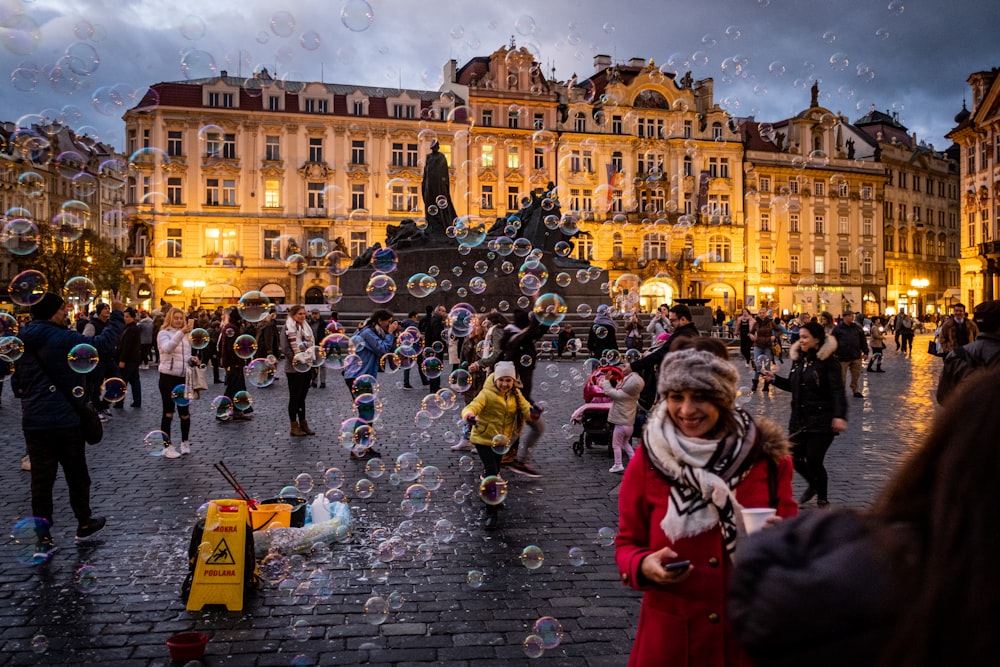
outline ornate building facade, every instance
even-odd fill
[[[971,88],[972,110],[964,109],[955,117],[956,127],[947,135],[960,147],[961,233],[961,294],[968,307],[985,300],[1000,298],[1000,79],[997,67],[991,70],[973,73],[967,80]]]
[[[910,134],[896,116],[872,110],[853,124],[875,142],[879,160],[886,169],[887,180],[882,208],[882,227],[887,295],[885,311],[890,314],[902,311],[923,316],[932,316],[950,311],[950,304],[959,301],[959,183],[957,158],[953,151],[940,153]]]
[[[325,257],[335,248],[354,258],[383,236],[386,224],[422,217],[420,194],[422,157],[436,139],[452,165],[467,161],[464,142],[455,140],[456,131],[467,132],[462,110],[465,101],[436,92],[330,84],[274,81],[264,69],[249,80],[222,73],[218,78],[153,85],[140,104],[125,114],[126,142],[132,173],[129,181],[127,213],[132,224],[125,267],[133,279],[133,297],[149,292],[154,307],[160,298],[175,304],[232,302],[247,290],[260,290],[279,303],[323,303],[323,290],[330,281]]]
[[[510,45],[453,70],[443,86],[468,102],[471,122],[468,182],[470,212],[485,216],[513,212],[527,188],[554,187],[563,212],[563,229],[583,231],[575,240],[575,255],[608,268],[613,280],[628,273],[625,285],[641,284],[638,305],[647,312],[675,298],[703,298],[730,311],[742,303],[745,236],[742,199],[742,147],[726,113],[714,103],[712,79],[694,81],[689,74],[680,79],[639,58],[617,65],[607,56],[595,56],[593,75],[557,84],[546,80],[529,51]]]
[[[0,284],[7,285],[12,277],[21,270],[21,251],[36,246],[43,240],[37,232],[38,225],[47,224],[64,228],[57,236],[72,238],[87,230],[120,248],[128,231],[124,211],[126,162],[111,146],[77,134],[68,125],[38,116],[31,124],[7,122],[0,124],[0,208]],[[12,305],[5,289],[0,294],[0,306],[9,310]],[[52,252],[53,248],[40,248],[32,252]],[[89,241],[85,250],[90,255]]]
[[[886,304],[885,274],[880,216],[886,181],[884,166],[876,161],[874,142],[842,116],[818,105],[818,89],[814,84],[810,106],[795,117],[771,123],[744,122],[741,126],[745,148],[746,200],[749,237],[747,273],[748,307],[777,307],[795,313],[862,311],[869,316],[883,311]]]

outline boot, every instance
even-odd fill
[[[296,437],[305,436],[308,434],[305,432],[297,421],[292,421],[290,427],[290,436]]]
[[[877,373],[883,373],[886,372],[882,369],[881,364],[880,362],[879,364],[877,364],[875,371]]]
[[[768,394],[769,392],[770,387],[770,383],[766,381],[765,381],[763,385],[762,393],[764,394]]]
[[[872,362],[869,362],[866,369],[868,373],[873,371],[872,366]]]
[[[758,379],[757,381],[756,379],[752,381],[751,391],[756,393],[758,386]]]
[[[307,421],[305,419],[301,419],[298,423],[300,428],[305,434],[310,436],[315,435],[315,432],[309,428]]]

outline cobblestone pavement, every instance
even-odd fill
[[[606,448],[592,448],[575,457],[570,446],[580,429],[568,423],[571,412],[582,402],[581,383],[570,377],[575,361],[541,362],[535,376],[536,397],[548,400],[547,429],[536,458],[544,477],[535,480],[513,477],[499,532],[485,534],[479,526],[481,506],[474,494],[457,504],[454,491],[477,486],[478,470],[462,472],[459,454],[448,450],[457,412],[449,412],[421,433],[412,419],[424,393],[401,390],[401,374],[381,376],[384,409],[378,444],[388,471],[374,480],[373,496],[359,499],[354,484],[364,476],[363,465],[349,460],[337,437],[339,423],[350,414],[347,390],[336,373],[325,389],[310,390],[307,409],[316,437],[288,437],[285,382],[254,391],[256,418],[250,423],[219,424],[209,414],[209,399],[202,398],[193,408],[193,454],[174,461],[148,456],[142,436],[160,424],[154,371],[142,371],[144,408],[115,410],[103,441],[89,450],[95,512],[108,516],[108,526],[95,540],[76,544],[63,480],[57,480],[55,539],[61,548],[47,564],[31,568],[18,561],[18,546],[8,537],[0,553],[0,664],[170,664],[165,640],[175,632],[195,630],[211,635],[205,665],[287,665],[527,662],[523,643],[538,618],[552,615],[562,623],[563,640],[540,659],[547,664],[620,665],[626,661],[637,620],[640,595],[619,585],[611,547],[598,543],[599,529],[617,525],[617,483]],[[245,487],[258,498],[273,497],[300,473],[312,474],[320,492],[325,468],[342,468],[355,524],[352,541],[310,555],[290,557],[287,580],[265,583],[240,612],[186,612],[179,595],[196,508],[208,499],[233,496],[211,463],[224,459]],[[882,374],[863,374],[864,399],[850,398],[849,430],[835,441],[828,458],[833,505],[864,508],[929,426],[940,360],[925,355],[927,337],[921,337],[912,361],[889,351]],[[30,513],[29,474],[17,468],[23,449],[19,407],[8,391],[0,415],[2,517],[7,527]],[[425,464],[439,467],[445,479],[426,510],[407,519],[400,506],[408,482],[393,486],[389,475],[397,455],[416,450]],[[773,390],[771,397],[754,396],[748,409],[787,425],[789,395]],[[405,549],[385,565],[371,569],[380,528],[396,533]],[[363,608],[373,593],[394,601],[382,625],[373,624]],[[534,571],[523,566],[520,553],[529,544],[541,547],[545,561]],[[470,570],[483,572],[483,584],[476,589],[466,582]],[[434,529],[440,518],[453,522],[455,536]],[[582,550],[583,564],[569,554],[571,547]],[[749,384],[749,371],[739,364],[744,384]]]

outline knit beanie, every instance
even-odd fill
[[[41,300],[30,306],[30,312],[33,320],[48,320],[52,318],[59,309],[64,304],[64,300],[56,294],[51,292],[46,292],[43,296]]]
[[[510,361],[498,361],[494,367],[494,380],[506,377],[516,379],[514,363]]]
[[[706,395],[721,408],[729,410],[734,409],[736,393],[739,376],[735,366],[708,351],[692,349],[684,349],[666,354],[661,366],[657,386],[660,396],[670,392],[694,391]]]

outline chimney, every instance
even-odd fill
[[[450,59],[445,65],[443,71],[443,83],[456,83],[457,61],[454,59]]]
[[[714,106],[714,80],[711,78],[694,81],[694,92],[697,111],[702,114],[706,113]]]
[[[594,57],[594,69],[599,72],[611,66],[612,62],[611,56],[600,54]]]
[[[643,58],[631,58],[629,61],[629,66],[634,67],[641,68],[645,67],[647,61]]]
[[[221,70],[220,72],[220,76],[221,78],[225,78],[229,75],[228,74],[227,70]]]

